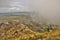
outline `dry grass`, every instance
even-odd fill
[[[25,25],[18,25],[20,26],[13,27],[8,30],[7,31],[2,33],[0,37],[1,40],[60,40],[60,30],[57,29],[57,30],[49,32],[45,32],[41,33],[39,32],[35,32],[30,29]]]
[[[42,26],[39,24],[38,23],[37,24],[32,22],[32,21],[30,21],[31,19],[30,19],[26,16],[27,18],[25,18],[25,16],[23,17],[23,16],[17,16],[17,17],[16,16],[10,16],[10,17],[8,17],[6,19],[7,22],[4,22],[0,24],[0,26],[1,28],[0,28],[0,40],[60,40],[60,29],[56,29],[56,30],[49,30],[49,33],[48,30],[44,32],[37,32],[37,31],[34,31],[35,29],[34,27],[37,27],[37,26]],[[31,22],[31,23],[33,23],[33,25],[28,24],[29,23]],[[30,22],[27,23],[27,21],[30,21]],[[3,20],[3,18],[1,20]],[[9,19],[11,19],[10,21]],[[34,30],[31,29],[34,29]],[[19,19],[19,21],[18,20]],[[26,21],[26,20],[28,20]],[[4,19],[5,20],[5,19]],[[8,19],[8,20],[7,20]],[[17,20],[16,20],[17,19]],[[12,21],[11,21],[12,20]],[[26,24],[25,23],[26,23]],[[28,25],[27,24],[28,24]],[[31,27],[32,26],[32,27]],[[45,26],[44,26],[45,27]],[[31,27],[31,28],[30,27]]]

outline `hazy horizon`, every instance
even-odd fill
[[[36,18],[40,20],[43,20],[44,22],[51,23],[56,23],[60,24],[60,0],[0,0],[0,12],[14,12],[25,11],[36,12],[32,15],[37,15],[32,19],[36,19]]]

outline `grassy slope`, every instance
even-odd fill
[[[4,17],[0,17],[0,21],[3,22],[3,26],[0,27],[8,27],[3,29],[2,28],[0,28],[0,33],[1,35],[0,35],[0,40],[60,40],[60,30],[59,29],[51,30],[50,31],[47,30],[47,31],[44,32],[40,32],[35,30],[35,27],[41,26],[40,24],[38,25],[38,23],[37,24],[31,21],[31,18],[29,16],[22,15],[22,16],[8,16],[8,17],[7,16],[4,16]],[[17,23],[16,20],[19,20],[20,23],[17,25],[15,23]],[[6,22],[11,22],[9,23],[8,26],[4,26],[7,25],[5,24]],[[29,25],[29,23],[33,23],[33,25]],[[5,20],[6,22],[4,23]],[[9,24],[12,23],[12,24]],[[26,22],[28,22],[26,23]],[[12,26],[10,27],[10,26]],[[30,21],[30,22],[29,21]],[[22,22],[22,23],[21,22]],[[5,25],[4,24],[5,24]],[[43,27],[43,26],[42,26]]]

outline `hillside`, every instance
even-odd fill
[[[5,16],[1,18],[0,19],[1,20],[0,27],[0,40],[60,40],[60,27],[59,29],[60,26],[52,24],[45,24],[39,23],[35,21],[33,21],[31,17],[28,15],[22,15],[18,16]],[[7,19],[8,19],[8,20],[7,21]]]

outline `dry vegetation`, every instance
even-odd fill
[[[46,25],[46,24],[35,23],[37,22],[31,21],[32,19],[29,16],[10,16],[6,18],[5,16],[5,19],[3,18],[0,20],[5,21],[0,23],[0,40],[60,40],[60,29],[58,27],[60,27],[60,26],[57,25],[53,25],[53,24]],[[4,20],[3,19],[4,19]],[[8,19],[8,20],[7,20]]]

